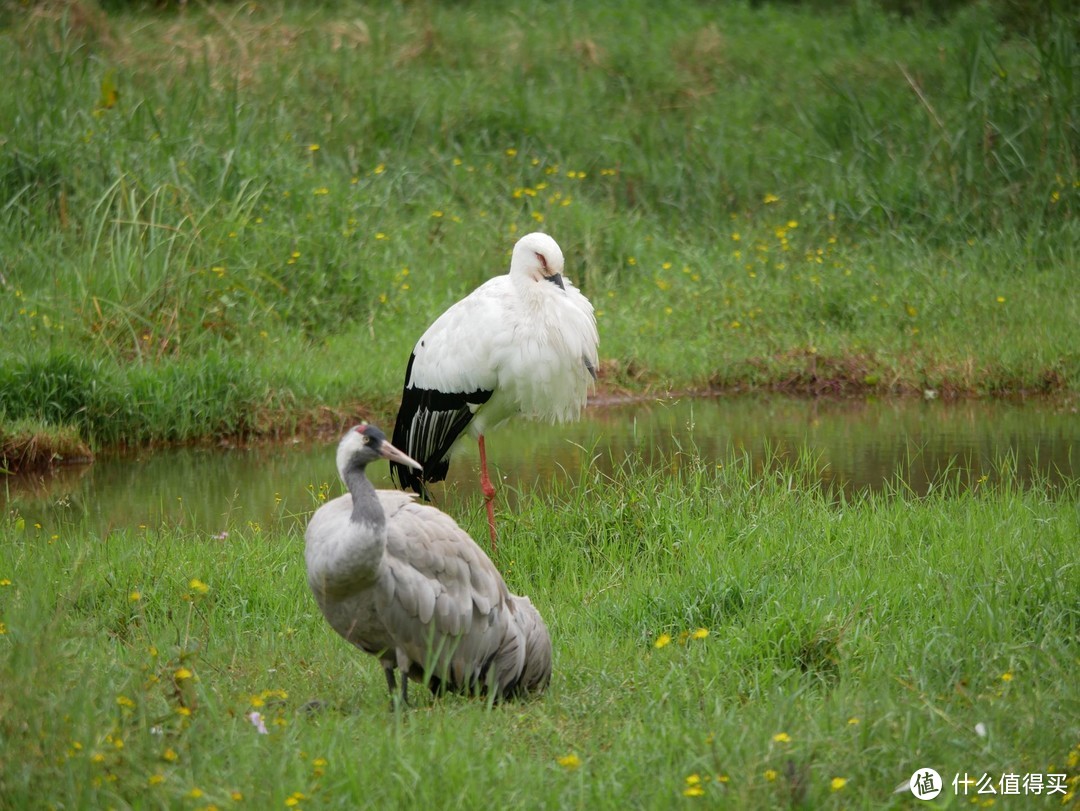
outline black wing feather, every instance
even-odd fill
[[[429,501],[426,483],[444,480],[448,472],[450,448],[472,420],[475,407],[487,402],[492,395],[492,391],[478,390],[471,392],[446,392],[409,386],[415,357],[415,352],[410,356],[405,375],[405,384],[393,434],[392,444],[422,464],[423,472],[417,471],[404,465],[391,462],[391,475],[403,489],[411,489]]]

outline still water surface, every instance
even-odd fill
[[[1028,403],[908,401],[865,402],[743,398],[683,399],[587,408],[583,421],[564,427],[511,422],[488,438],[489,459],[507,487],[525,492],[543,487],[554,478],[573,478],[587,463],[611,468],[634,456],[653,466],[664,464],[681,451],[721,462],[746,453],[758,468],[770,457],[793,459],[801,453],[812,454],[824,485],[850,493],[903,485],[921,495],[947,470],[956,470],[967,483],[998,476],[1003,461],[1008,459],[1024,482],[1036,475],[1053,483],[1080,478],[1080,418],[1073,409]],[[72,523],[100,534],[116,529],[181,525],[197,532],[217,534],[239,527],[288,527],[306,521],[320,487],[335,495],[342,491],[334,467],[334,443],[283,443],[231,449],[184,448],[131,456],[101,456],[93,465],[65,469],[45,477],[0,481],[0,508],[18,511],[29,526],[40,524],[42,533]],[[467,440],[456,454],[445,490],[436,491],[441,506],[455,515],[455,503],[477,492],[478,457],[475,442]],[[369,471],[378,486],[391,486],[383,463]]]

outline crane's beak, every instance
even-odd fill
[[[565,290],[562,274],[555,274],[550,276],[546,276],[545,280],[550,282],[554,284],[561,289]]]
[[[388,460],[420,470],[423,470],[422,465],[388,442],[384,441],[380,444],[379,451],[382,456]]]

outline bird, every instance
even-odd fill
[[[376,489],[366,474],[367,464],[384,459],[415,468],[420,464],[395,447],[378,427],[364,422],[348,430],[338,444],[335,463],[348,492],[322,505],[312,516],[305,531],[305,561],[308,584],[321,611],[331,628],[353,645],[380,659],[393,705],[398,699],[395,670],[401,673],[400,703],[408,705],[408,680],[426,684],[434,693],[491,694],[496,701],[538,694],[545,689],[551,677],[552,647],[547,625],[528,597],[513,595],[489,557],[451,517],[432,505],[420,503],[413,493]]]
[[[478,441],[481,478],[493,555],[497,551],[493,499],[495,491],[487,469],[485,434],[516,415],[553,423],[577,419],[597,376],[599,340],[592,303],[563,275],[565,261],[558,243],[546,233],[534,232],[521,237],[513,247],[509,272],[488,280],[437,318],[415,343],[406,368],[402,397],[393,432],[393,443],[422,463],[419,472],[400,462],[391,462],[391,474],[401,486],[430,499],[426,484],[443,480],[448,473],[450,452],[466,430]]]

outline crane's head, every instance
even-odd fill
[[[420,464],[388,442],[384,433],[377,427],[364,422],[350,429],[340,441],[337,452],[337,466],[344,479],[344,471],[348,468],[356,466],[364,467],[369,463],[382,458],[418,469],[423,469]]]
[[[549,281],[561,289],[565,289],[562,276],[564,265],[563,253],[554,239],[548,235],[540,232],[534,232],[520,238],[513,249],[510,271],[511,276],[518,276],[537,281]]]

